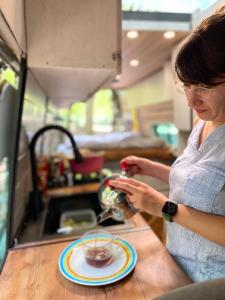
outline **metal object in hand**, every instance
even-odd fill
[[[101,207],[103,208],[103,212],[99,215],[97,220],[99,224],[100,223],[107,219],[111,218],[115,220],[119,221],[130,218],[131,217],[138,212],[138,209],[137,209],[129,202],[125,193],[110,186],[110,180],[112,180],[121,177],[126,177],[119,174],[114,174],[114,175],[107,177],[101,184],[98,193],[98,195]]]

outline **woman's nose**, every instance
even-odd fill
[[[202,103],[202,101],[199,97],[199,96],[194,93],[191,93],[187,95],[188,106],[192,108],[193,107]]]

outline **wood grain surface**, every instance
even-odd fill
[[[138,259],[135,269],[125,278],[115,283],[101,287],[89,287],[83,286],[70,282],[61,275],[58,268],[58,261],[61,251],[71,242],[60,242],[52,244],[40,245],[22,248],[14,250],[10,250],[2,273],[0,277],[0,300],[43,300],[47,299],[58,300],[84,299],[89,300],[100,299],[133,299],[131,300],[151,299],[172,289],[182,286],[191,282],[191,281],[175,263],[165,248],[150,228],[143,228],[139,227],[131,231],[118,235],[128,241],[137,249]]]
[[[47,189],[44,194],[45,197],[57,197],[68,196],[78,194],[91,193],[98,192],[100,186],[100,182],[95,182],[91,183],[83,184],[78,184],[74,186],[70,187],[63,187]]]
[[[166,161],[174,160],[175,157],[172,150],[169,147],[165,146],[161,146],[163,147],[159,147],[139,148],[127,148],[109,149],[105,149],[104,152],[104,158],[106,161],[119,160],[127,156],[132,155],[138,156],[150,159],[161,160]]]

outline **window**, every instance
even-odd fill
[[[93,132],[99,133],[103,133],[112,132],[113,130],[114,111],[112,97],[112,92],[111,90],[105,89],[106,90],[101,90],[95,94],[94,98],[93,109],[93,122],[92,126]]]
[[[83,132],[86,125],[86,119],[87,104],[83,102],[78,102],[74,104],[73,104],[70,110],[70,122],[69,127],[72,132]]]
[[[7,157],[3,157],[0,161],[0,269],[1,271],[1,267],[4,260],[6,249],[7,240],[6,238],[7,232],[6,227],[7,229],[7,222],[8,208],[9,188],[9,184],[8,180],[9,174],[8,159]]]
[[[154,12],[152,11],[161,12],[182,13],[191,13],[197,9],[206,9],[215,3],[218,0],[182,0],[184,1],[177,0],[173,0],[171,5],[171,1],[159,0],[151,0],[153,1],[145,0],[122,0],[122,7],[123,11],[139,11]]]

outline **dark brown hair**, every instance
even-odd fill
[[[215,86],[225,81],[225,5],[222,8],[209,17],[204,20],[185,41],[178,53],[175,64],[175,70],[179,79],[184,83],[193,84],[202,84],[210,87]]]

